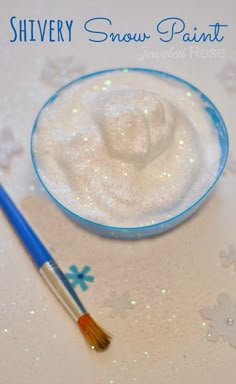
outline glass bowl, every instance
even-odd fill
[[[228,136],[225,124],[218,110],[205,94],[191,84],[182,79],[170,74],[156,70],[141,68],[115,68],[89,74],[81,77],[67,84],[57,91],[44,105],[40,111],[34,123],[31,138],[31,153],[33,165],[36,173],[41,183],[46,191],[59,207],[63,209],[65,213],[83,227],[100,235],[114,238],[133,239],[149,237],[162,233],[176,226],[192,215],[200,206],[204,201],[221,176],[227,160],[228,152]],[[75,83],[83,81],[89,78],[102,75],[113,71],[136,71],[146,73],[155,76],[160,76],[166,79],[172,79],[187,86],[191,92],[197,94],[201,99],[204,105],[204,108],[209,117],[216,132],[215,136],[218,141],[221,153],[216,175],[212,183],[204,190],[202,190],[197,199],[193,203],[177,214],[171,217],[167,217],[166,219],[147,226],[129,227],[119,227],[106,225],[92,221],[81,216],[71,210],[57,199],[44,182],[40,174],[37,164],[37,159],[34,152],[33,145],[34,136],[37,130],[38,122],[42,112],[49,104],[54,102],[58,96],[68,87]]]

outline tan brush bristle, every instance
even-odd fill
[[[78,324],[80,328],[80,329],[89,345],[94,349],[98,351],[104,351],[109,345],[111,340],[111,336],[105,332],[105,330],[96,323],[91,316],[87,313],[83,315],[78,319]]]

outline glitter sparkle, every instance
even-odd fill
[[[109,79],[108,79],[104,81],[104,84],[107,86],[111,85],[112,81]]]

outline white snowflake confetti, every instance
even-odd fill
[[[48,85],[55,87],[59,87],[68,82],[82,75],[85,69],[84,65],[72,57],[65,58],[60,58],[47,61],[43,69],[42,74],[42,80]]]
[[[232,244],[225,249],[221,250],[219,255],[222,260],[222,263],[225,268],[226,266],[226,268],[235,263],[236,265],[236,249],[234,245]]]
[[[234,93],[236,93],[236,62],[230,62],[224,66],[221,71],[218,75],[218,77],[226,91],[231,95]]]
[[[225,169],[223,173],[223,176],[226,176],[230,174],[235,175],[236,175],[236,160],[233,154],[231,153],[233,152],[230,152],[228,157],[227,162]]]
[[[128,292],[126,292],[122,295],[118,295],[114,290],[111,295],[111,298],[107,299],[105,299],[104,304],[105,307],[108,307],[113,308],[109,316],[113,318],[119,315],[120,315],[122,319],[127,317],[127,310],[130,309],[134,308],[135,303],[136,304],[135,300],[130,300],[130,296]]]
[[[236,174],[236,159],[233,158],[232,155],[230,155],[227,166],[227,171],[228,169],[231,173]]]
[[[209,321],[208,325],[207,336],[208,341],[218,341],[221,337],[225,341],[227,340],[232,347],[236,348],[236,302],[233,302],[231,298],[225,293],[221,293],[218,297],[216,306],[211,307],[207,307],[200,311],[202,318]]]
[[[12,157],[18,154],[22,151],[22,147],[21,146],[16,140],[10,127],[5,127],[0,133],[0,167],[4,168],[8,168],[12,159]]]

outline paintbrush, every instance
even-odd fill
[[[101,352],[106,349],[110,343],[111,337],[105,330],[96,323],[87,311],[69,282],[46,248],[33,230],[22,215],[4,189],[2,185],[0,185],[0,206],[17,234],[32,258],[41,275],[51,289],[75,322],[78,324],[81,331],[91,348]]]

